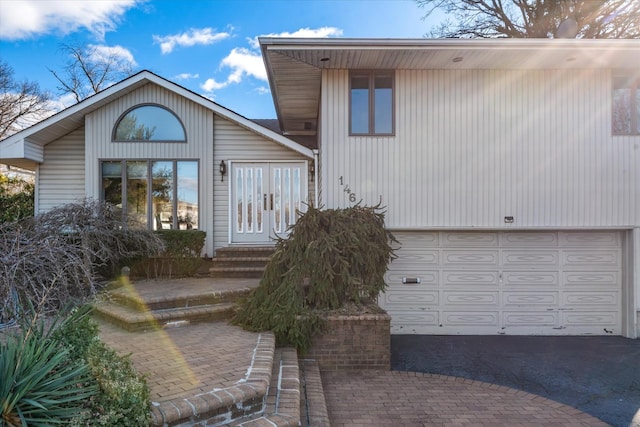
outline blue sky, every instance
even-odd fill
[[[60,71],[67,59],[61,51],[60,45],[93,45],[97,51],[116,55],[131,63],[135,70],[148,69],[249,118],[275,118],[275,113],[259,49],[256,44],[257,37],[262,35],[323,37],[422,38],[433,24],[422,19],[424,12],[413,0],[237,0],[233,1],[213,0],[141,0],[105,1],[0,0],[0,58],[14,68],[15,78],[35,81],[58,98],[57,82],[48,69]],[[74,102],[68,98],[59,101],[68,106]]]

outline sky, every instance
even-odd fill
[[[92,46],[96,54],[113,55],[130,64],[135,71],[146,69],[216,102],[248,118],[275,118],[275,110],[257,40],[258,36],[369,38],[422,38],[429,31],[434,19],[424,20],[425,11],[412,0],[129,0],[116,1],[87,0],[0,0],[0,58],[14,68],[14,79],[34,81],[51,93],[59,106],[74,105],[71,97],[61,97],[57,88],[59,84],[50,70],[61,72],[68,59],[61,46]]]

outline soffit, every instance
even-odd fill
[[[261,44],[280,124],[285,134],[307,134],[316,132],[320,96],[321,74],[323,69],[508,69],[637,69],[640,62],[640,40],[496,39],[469,39],[405,40],[381,39],[297,39],[261,38]]]

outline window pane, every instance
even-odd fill
[[[351,133],[357,134],[360,133],[365,134],[369,133],[369,78],[368,73],[364,75],[352,75],[351,80]]]
[[[166,109],[156,106],[147,105],[136,108],[129,112],[118,122],[115,133],[115,141],[186,141],[186,139],[182,125],[175,115]]]
[[[126,162],[127,172],[127,185],[126,189],[127,211],[127,215],[137,220],[141,223],[147,225],[147,162],[133,161]]]
[[[256,198],[257,196],[256,205],[256,210],[257,232],[260,233],[263,231],[263,205],[264,199],[260,199],[263,197],[263,178],[262,174],[263,170],[260,166],[256,170]]]
[[[274,222],[273,229],[278,233],[283,232],[281,224],[282,220],[281,197],[281,190],[282,186],[281,177],[281,169],[276,167],[273,171],[274,181],[273,179],[274,189],[274,199],[273,203],[274,215]]]
[[[254,191],[253,168],[246,168],[246,183],[247,211],[246,215],[247,221],[247,233],[253,233],[253,222],[254,218],[253,214],[254,206],[253,195],[254,197]]]
[[[179,229],[199,229],[198,215],[199,211],[198,204],[198,161],[177,161],[177,195],[178,201],[177,205],[178,223]]]
[[[102,179],[102,200],[122,208],[122,163],[118,160],[113,162],[103,162],[101,167]]]
[[[152,163],[152,192],[153,214],[153,229],[169,229],[174,228],[173,221],[173,205],[174,181],[173,162],[169,161],[158,161]]]
[[[618,134],[627,134],[631,133],[631,90],[630,83],[624,78],[614,78],[613,94],[612,117],[613,133]]]
[[[241,233],[243,230],[243,193],[244,183],[243,176],[243,168],[237,168],[236,171],[236,206],[237,218],[236,231]]]
[[[374,112],[375,110],[374,122],[375,128],[373,133],[380,134],[389,134],[393,132],[392,120],[393,114],[392,110],[393,106],[392,77],[389,75],[375,75]]]

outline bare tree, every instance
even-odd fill
[[[491,38],[495,37],[528,38],[570,37],[585,38],[640,38],[640,0],[416,0],[418,5],[426,9],[425,19],[437,11],[445,12],[448,16],[446,20],[434,28],[428,35],[432,37],[459,38]],[[563,34],[558,34],[558,28],[563,33],[569,23],[570,28]]]
[[[48,104],[50,97],[48,93],[42,91],[37,83],[28,81],[17,81],[14,77],[14,71],[12,67],[4,61],[0,60],[0,140],[5,138],[17,132],[22,129],[39,121],[43,118],[51,113],[51,109]]]
[[[130,60],[111,51],[106,50],[102,47],[93,45],[83,46],[62,45],[60,49],[68,59],[61,73],[48,69],[61,84],[57,87],[60,95],[72,94],[78,103],[86,98],[133,74],[133,65]]]
[[[139,257],[156,255],[164,249],[163,241],[150,230],[123,220],[121,210],[112,205],[92,200],[78,202],[55,208],[45,214],[18,222],[0,223],[0,327],[14,319],[30,304],[37,308],[37,312],[45,315],[56,312],[69,303],[80,304],[95,296],[109,278],[114,276],[120,263],[124,260]]]

